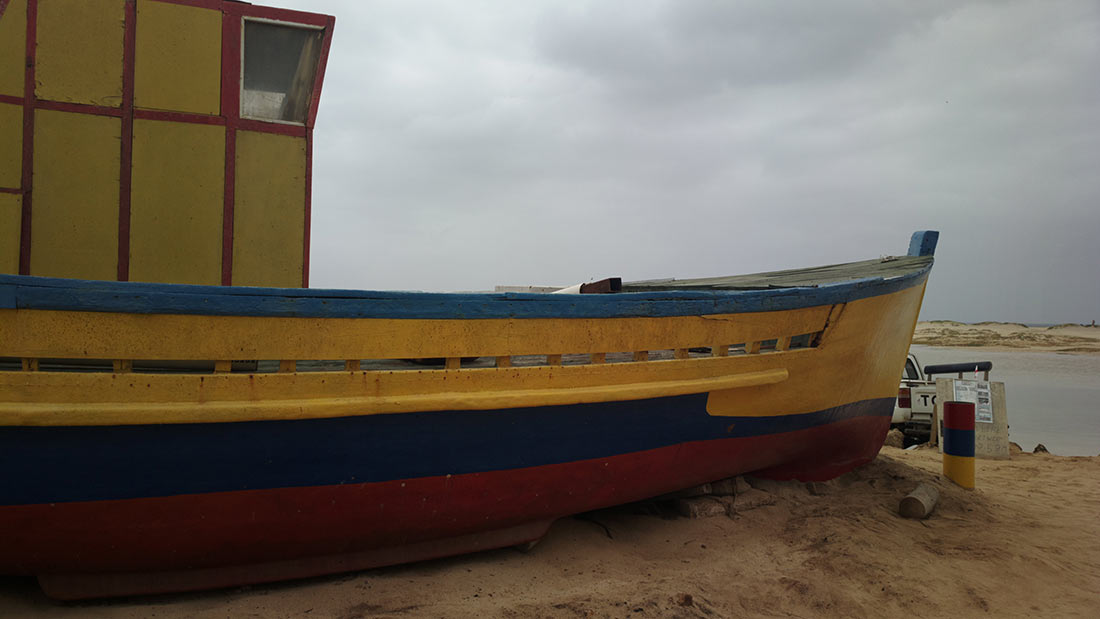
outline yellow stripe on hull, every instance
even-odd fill
[[[814,412],[857,401],[894,397],[923,292],[923,286],[834,306],[727,316],[630,319],[424,320],[329,319],[135,315],[8,310],[0,328],[1,356],[43,357],[217,359],[338,359],[493,355],[670,349],[743,342],[825,329],[818,347],[722,357],[527,367],[384,371],[300,372],[253,374],[189,374],[0,372],[0,425],[108,425],[293,419],[438,410],[496,409],[637,399],[707,392],[709,414],[719,416],[768,416]]]

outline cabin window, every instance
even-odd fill
[[[304,124],[307,120],[322,43],[323,29],[257,19],[246,19],[244,23],[241,104],[241,116],[249,118],[287,123]]]

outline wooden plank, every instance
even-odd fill
[[[745,350],[747,354],[759,354],[761,347],[761,342],[759,341],[747,342],[746,345]]]
[[[21,363],[23,371],[39,371],[39,359],[35,358],[23,358]]]
[[[345,371],[359,371],[361,368],[361,360],[357,359],[352,360],[345,360]]]
[[[224,373],[230,373],[232,370],[232,361],[226,360],[222,360],[218,361],[215,361],[214,368],[214,372],[219,374]]]
[[[674,350],[674,358],[679,359],[689,359],[690,355],[689,349],[685,348],[678,348]]]
[[[590,362],[593,364],[602,364],[606,363],[606,352],[600,352],[598,353],[591,353],[590,358]]]
[[[649,361],[649,351],[644,350],[642,351],[635,351],[633,354],[633,361],[638,362]]]
[[[278,373],[292,373],[296,371],[296,360],[280,360],[279,363]]]
[[[562,365],[562,354],[548,354],[546,356],[547,364],[553,366],[558,366]]]
[[[501,368],[505,368],[512,367],[512,357],[507,355],[503,356],[496,356],[496,367]]]
[[[112,363],[114,373],[129,373],[133,371],[133,360],[114,360]]]
[[[725,357],[729,355],[729,345],[719,345],[717,346],[712,346],[712,356],[717,357]]]
[[[461,357],[447,357],[445,361],[445,369],[452,370],[456,370],[461,368]]]
[[[775,349],[777,352],[781,352],[785,351],[789,349],[791,340],[791,336],[786,336],[778,338]]]

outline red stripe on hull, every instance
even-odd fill
[[[870,461],[877,454],[889,425],[889,416],[851,418],[832,424],[782,434],[687,443],[604,458],[521,469],[375,483],[234,492],[123,500],[0,507],[0,529],[22,532],[0,549],[0,573],[37,574],[57,597],[91,597],[220,587],[360,569],[475,551],[528,541],[557,517],[633,501],[753,470],[776,478],[829,479]]]

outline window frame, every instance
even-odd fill
[[[245,36],[246,22],[253,22],[320,32],[323,46],[327,35],[327,27],[323,25],[317,25],[256,16],[242,15],[240,23],[240,35],[239,66],[237,104],[237,115],[240,119],[300,127],[308,127],[316,100],[314,95],[323,72],[322,67],[325,61],[323,49],[319,55],[314,70],[313,82],[305,121],[301,122],[251,116],[244,113],[245,46],[247,42]]]

